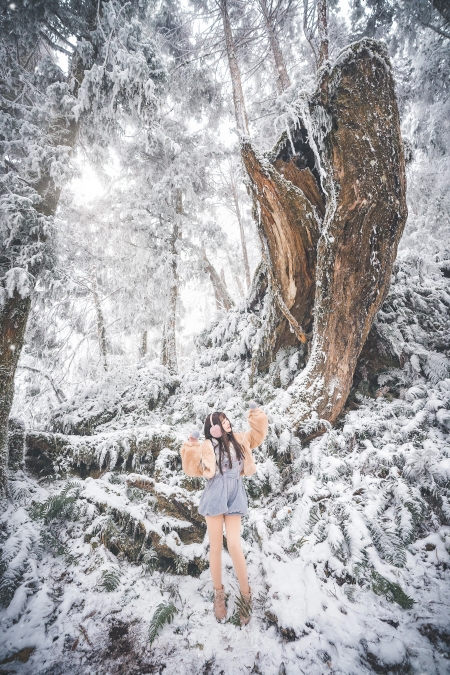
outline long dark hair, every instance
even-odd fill
[[[225,454],[227,455],[230,467],[232,467],[232,462],[230,450],[230,443],[232,444],[235,450],[237,460],[239,461],[244,458],[244,452],[242,447],[236,438],[232,429],[228,434],[224,429],[222,425],[222,421],[229,418],[222,412],[214,412],[206,417],[204,428],[205,439],[213,440],[210,430],[212,425],[219,425],[222,430],[222,436],[216,439],[219,445],[219,469],[222,474],[222,459]]]

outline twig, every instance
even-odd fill
[[[91,642],[87,633],[86,629],[80,623],[79,627],[83,635],[88,643],[91,647],[93,646]]]

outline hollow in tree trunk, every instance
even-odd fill
[[[366,39],[345,49],[339,56],[334,67],[323,73],[316,92],[311,98],[300,98],[297,104],[298,118],[288,137],[282,138],[271,156],[271,161],[257,156],[249,143],[242,144],[243,159],[251,180],[253,197],[263,239],[266,243],[270,267],[286,304],[295,318],[307,331],[313,319],[312,347],[307,366],[290,387],[292,402],[290,409],[293,425],[301,434],[307,436],[336,421],[348,397],[357,361],[376,314],[388,291],[391,272],[407,214],[405,195],[405,169],[394,83],[386,48],[375,41]],[[283,346],[282,338],[277,346]]]

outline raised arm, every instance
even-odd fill
[[[268,428],[268,420],[267,416],[262,409],[256,407],[250,409],[247,416],[251,429],[244,434],[244,438],[249,439],[250,449],[254,449],[262,443],[267,436]]]
[[[203,473],[201,463],[201,443],[197,440],[190,439],[184,443],[181,448],[182,469],[188,476],[195,477],[203,476]]]
[[[183,445],[180,452],[182,461],[182,470],[189,476],[194,477],[198,477],[202,476],[208,479],[215,475],[215,457],[211,442],[206,440],[200,443],[198,439],[191,436]]]

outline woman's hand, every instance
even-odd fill
[[[189,438],[189,442],[194,442],[198,441],[200,434],[200,432],[199,431],[195,429],[196,430],[191,431]]]

